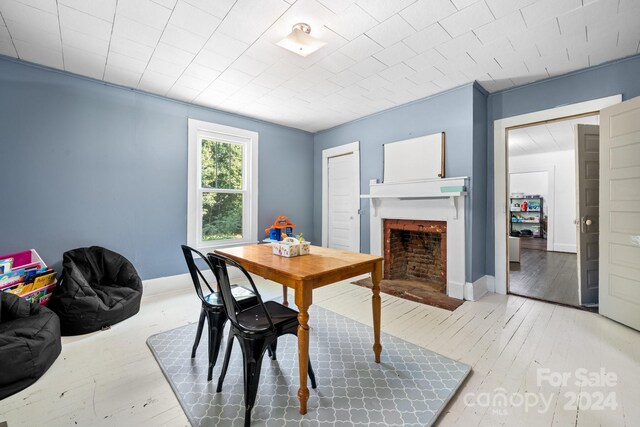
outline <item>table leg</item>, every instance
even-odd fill
[[[282,285],[283,299],[283,305],[288,307],[289,306],[288,299],[288,294],[287,287],[284,285]]]
[[[299,387],[298,395],[300,402],[300,414],[307,414],[307,404],[309,396],[309,391],[307,385],[308,366],[309,354],[309,342],[308,309],[312,301],[312,290],[302,285],[296,286],[295,295],[295,301],[299,311],[298,318],[299,322],[298,333],[299,379],[300,389]]]
[[[373,324],[374,330],[374,343],[373,348],[376,363],[380,363],[380,358],[382,347],[380,340],[381,316],[380,282],[382,279],[382,261],[377,261],[371,274],[373,286],[372,291],[373,292],[372,299]]]

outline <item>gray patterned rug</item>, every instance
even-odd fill
[[[252,426],[431,426],[470,371],[470,367],[392,336],[383,333],[381,340],[383,348],[381,365],[374,363],[372,350],[373,330],[368,326],[313,305],[310,310],[310,356],[316,375],[318,388],[310,391],[307,415],[301,416],[298,411],[299,405],[297,396],[298,382],[297,337],[290,335],[282,337],[278,341],[277,361],[272,361],[265,354],[256,404],[252,413]],[[235,343],[229,368],[221,394],[214,392],[223,360],[227,329],[211,383],[207,383],[207,338],[204,332],[195,360],[189,357],[197,327],[194,323],[152,336],[146,341],[193,426],[242,426],[244,413],[243,392],[243,377],[240,347]]]

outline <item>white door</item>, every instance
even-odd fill
[[[600,217],[602,221],[599,250],[600,256],[599,312],[603,315],[640,331],[640,96],[617,105],[600,110]]]
[[[359,252],[360,248],[359,211],[359,178],[357,160],[354,153],[328,158],[328,225],[327,246],[336,249]]]
[[[576,125],[576,152],[577,194],[578,258],[579,301],[581,305],[594,305],[598,303],[599,261],[598,247],[599,231],[599,126],[595,125]]]

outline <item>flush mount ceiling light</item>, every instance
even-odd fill
[[[305,23],[298,23],[293,26],[290,34],[276,44],[292,52],[305,57],[326,45],[326,43],[309,35],[312,27]]]

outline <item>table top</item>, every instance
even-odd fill
[[[228,257],[238,262],[249,271],[261,275],[267,279],[280,278],[285,278],[292,281],[309,282],[319,285],[330,283],[370,272],[375,264],[382,261],[382,257],[371,255],[314,246],[310,246],[310,254],[290,258],[273,255],[271,245],[251,245],[219,249],[214,252]]]

